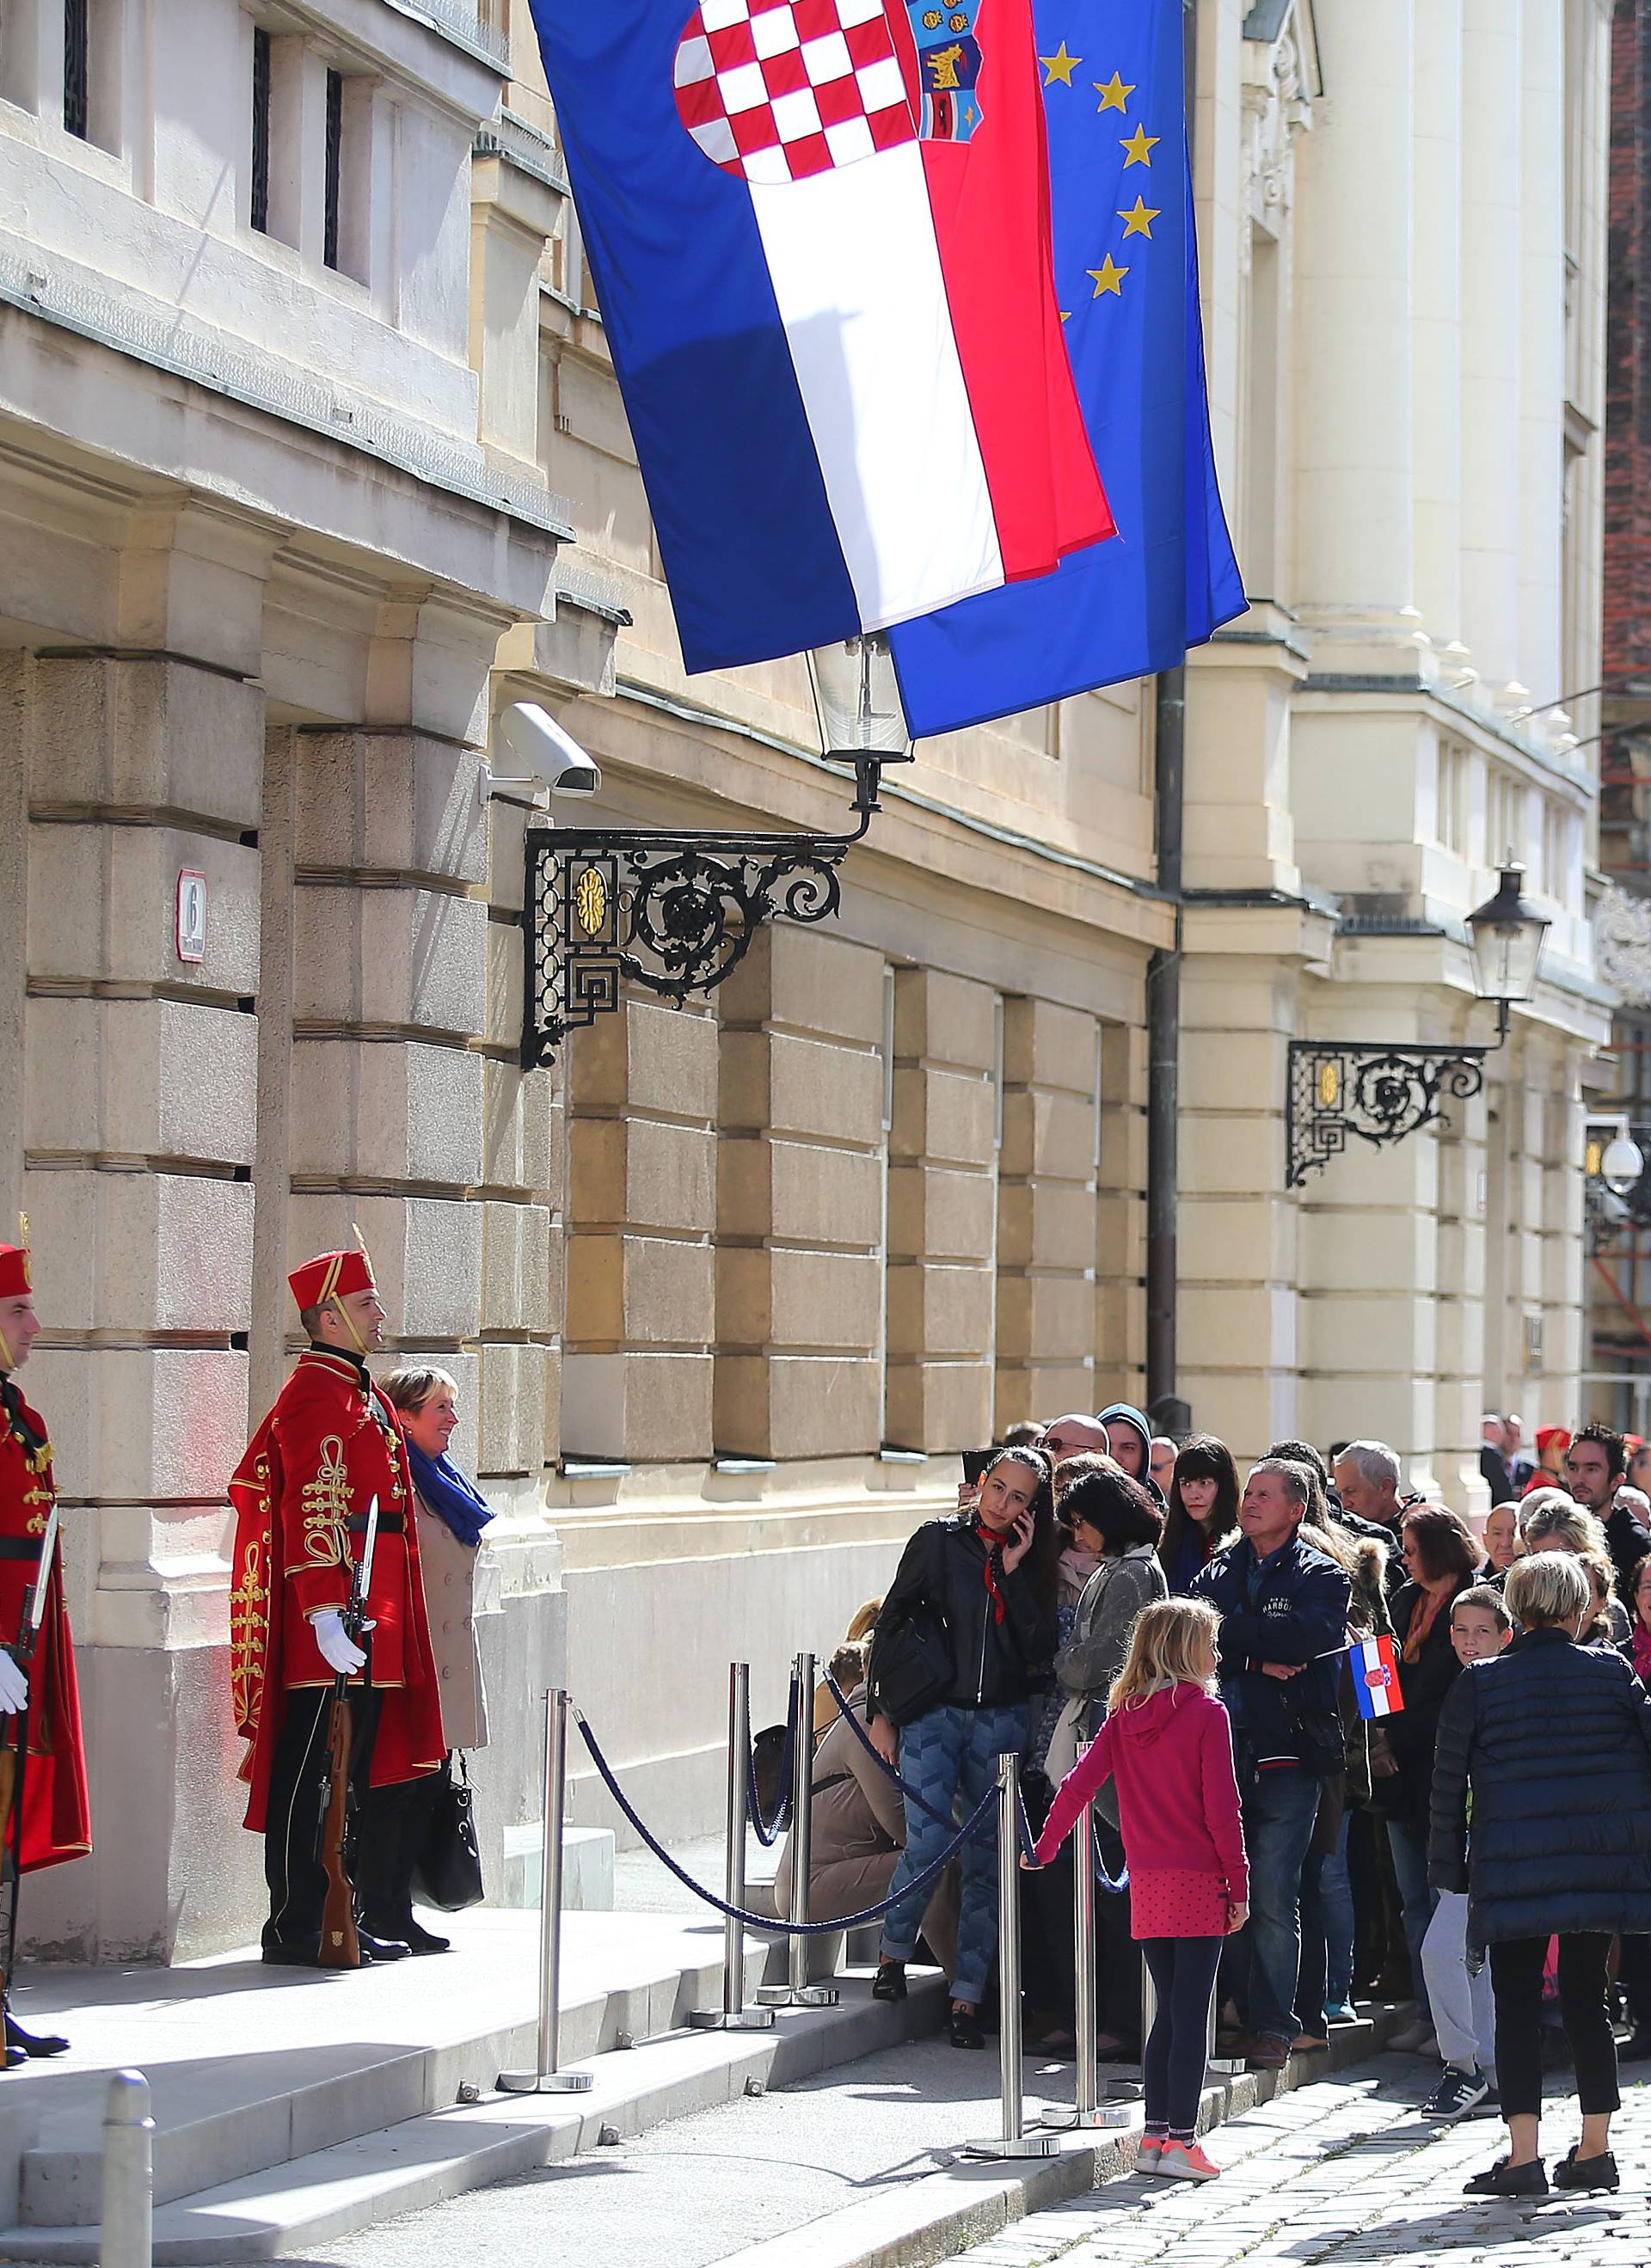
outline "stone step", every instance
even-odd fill
[[[866,1975],[843,1977],[841,2004],[836,2008],[782,2014],[771,2031],[685,2032],[579,2058],[594,2074],[592,2091],[579,2095],[500,2096],[433,2108],[180,2196],[155,2206],[153,2257],[156,2264],[213,2264],[301,2253],[380,2221],[598,2146],[604,2126],[622,2136],[736,2098],[752,2086],[782,2086],[939,2026],[944,2007],[943,1982],[935,1975],[913,1978],[910,1999],[895,2007],[871,2001]],[[78,2218],[48,2227],[34,2220],[0,2232],[0,2256],[36,2261],[92,2262],[98,2258],[100,2232]]]
[[[251,1955],[165,1971],[124,1971],[92,2005],[63,2010],[59,2019],[76,2051],[61,2063],[32,2066],[8,2079],[0,2146],[16,2153],[2,2191],[22,2226],[91,2228],[100,2211],[102,2104],[111,2069],[140,2068],[151,2080],[156,2205],[269,2171],[453,2104],[461,2086],[490,2090],[500,2070],[532,2066],[536,2048],[537,1917],[485,1910],[453,1918],[454,1953],[354,1973],[268,1970]],[[564,1918],[562,2059],[570,2063],[681,2028],[692,2010],[720,2007],[722,1931],[684,1919],[578,1913]],[[761,1980],[766,1948],[754,1939],[746,1947],[748,1996]],[[18,2002],[24,2021],[49,2021],[34,2009],[40,1989]]]

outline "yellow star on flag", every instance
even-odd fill
[[[1097,298],[1106,293],[1121,297],[1121,282],[1130,271],[1127,267],[1119,266],[1109,253],[1106,256],[1102,268],[1086,271],[1095,279],[1095,288],[1093,297]]]
[[[1098,108],[1102,112],[1111,108],[1122,113],[1126,109],[1127,97],[1135,91],[1135,85],[1123,83],[1119,73],[1115,70],[1110,80],[1105,83],[1096,82],[1092,83],[1102,99]]]
[[[1049,74],[1044,83],[1046,87],[1058,82],[1069,87],[1072,85],[1072,73],[1084,59],[1069,55],[1064,39],[1058,54],[1053,56],[1040,56],[1039,60]]]
[[[1125,167],[1137,163],[1150,166],[1151,160],[1149,153],[1161,137],[1147,136],[1143,126],[1137,129],[1133,136],[1126,138],[1121,137],[1121,146],[1126,153]]]
[[[1138,235],[1150,239],[1152,234],[1151,223],[1158,217],[1161,209],[1146,208],[1143,198],[1138,195],[1134,207],[1127,210],[1119,209],[1118,217],[1125,222],[1124,239]]]

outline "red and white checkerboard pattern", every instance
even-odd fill
[[[755,183],[780,183],[808,177],[917,138],[918,128],[883,0],[699,0],[676,51],[674,77],[678,113],[697,144],[720,168]]]

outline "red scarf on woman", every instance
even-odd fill
[[[1002,1540],[982,1521],[977,1520],[977,1527],[986,1548],[984,1578],[985,1588],[992,1603],[994,1622],[1000,1626],[1004,1622],[1006,1609],[1000,1585],[999,1575],[1002,1556]]]

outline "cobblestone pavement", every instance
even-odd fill
[[[1450,2268],[1645,2268],[1651,2257],[1646,2194],[1651,2163],[1651,2084],[1628,2085],[1612,2137],[1624,2184],[1618,2193],[1517,2204],[1464,2198],[1462,2184],[1507,2148],[1501,2122],[1481,2118],[1436,2130],[1416,2113],[1437,2071],[1388,2054],[1257,2108],[1207,2137],[1208,2154],[1225,2169],[1219,2182],[1194,2186],[1136,2175],[1024,2220],[944,2268],[1034,2268],[1058,2260],[1064,2268],[1129,2268],[1137,2262],[1183,2268],[1352,2268],[1354,2264],[1450,2263]],[[1552,2093],[1544,2117],[1542,2142],[1550,2173],[1579,2134],[1574,2101]]]

